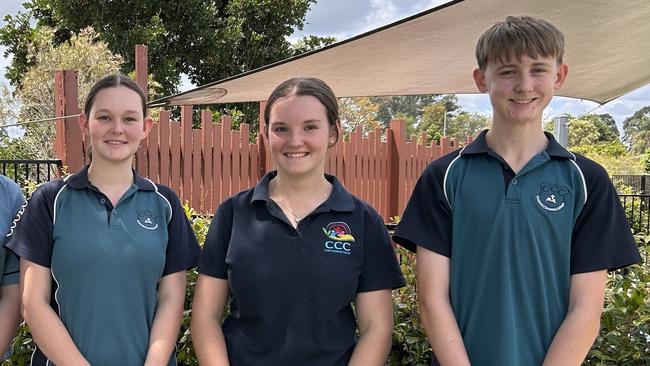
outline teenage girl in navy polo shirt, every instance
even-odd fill
[[[133,155],[152,127],[153,120],[146,116],[146,96],[134,81],[117,73],[101,79],[90,90],[81,119],[82,130],[89,136],[92,148],[92,163],[80,172],[66,178],[46,183],[35,192],[16,222],[17,226],[7,246],[19,255],[24,317],[37,345],[31,365],[176,365],[174,352],[182,315],[186,282],[185,269],[194,266],[198,259],[199,247],[178,199],[171,190],[139,176],[132,168]]]
[[[266,135],[276,170],[266,175],[255,188],[241,192],[223,202],[215,213],[199,263],[199,274],[193,306],[192,333],[197,356],[202,365],[384,365],[391,346],[392,312],[391,289],[403,286],[404,282],[382,219],[368,204],[349,194],[334,176],[325,174],[324,167],[328,151],[338,140],[340,131],[337,100],[331,89],[321,79],[297,78],[284,81],[270,94],[264,113]],[[229,313],[221,325],[226,304],[229,304]]]

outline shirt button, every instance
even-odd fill
[[[117,210],[113,210],[113,215],[117,215]]]
[[[515,178],[513,178],[512,181],[512,185],[517,185],[518,183],[517,179]]]
[[[106,203],[104,202],[106,202],[104,198],[101,198],[100,200],[100,204],[102,204],[102,205]]]

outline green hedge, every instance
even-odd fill
[[[633,266],[609,275],[600,334],[584,365],[650,365],[650,265],[647,261],[650,255],[650,236],[636,236],[644,260],[643,264]],[[397,248],[401,268],[407,280],[407,286],[393,292],[395,326],[393,336],[393,342],[388,365],[430,365],[432,352],[423,330],[419,322],[417,300],[415,292],[415,256],[401,248]],[[198,365],[193,349],[189,328],[191,313],[191,302],[197,275],[194,269],[188,272],[188,286],[186,296],[185,310],[179,340],[177,357],[181,365]],[[23,323],[14,342],[14,352],[10,360],[5,361],[2,365],[28,365],[33,345],[27,326]],[[208,218],[198,216],[188,208],[186,212],[190,218],[200,244],[204,241],[209,223]]]

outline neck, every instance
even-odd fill
[[[545,150],[548,144],[548,140],[544,133],[540,122],[539,124],[524,124],[516,126],[493,123],[486,135],[486,142],[489,147],[506,161],[516,173],[534,156]]]
[[[324,174],[313,175],[299,178],[288,177],[280,172],[278,171],[277,176],[270,182],[273,186],[273,191],[277,194],[286,197],[299,198],[304,197],[319,196],[319,193],[329,191],[330,184],[325,178]]]
[[[134,179],[130,161],[120,165],[110,164],[103,164],[98,161],[92,161],[88,170],[88,179],[102,192],[114,190],[121,191],[126,187],[126,190],[133,183]]]

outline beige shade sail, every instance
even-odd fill
[[[508,15],[530,15],[548,19],[564,32],[566,40],[565,62],[569,65],[569,78],[557,95],[604,103],[650,83],[650,0],[463,0],[451,2],[377,29],[321,49],[155,101],[151,105],[188,105],[263,101],[279,83],[291,77],[306,76],[321,78],[330,85],[338,97],[432,94],[468,94],[477,93],[471,74],[476,65],[474,50],[478,37],[494,23]]]

